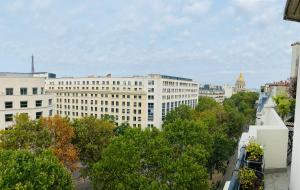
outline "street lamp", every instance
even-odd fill
[[[284,19],[287,20],[295,21],[300,22],[300,0],[287,0],[284,13]]]

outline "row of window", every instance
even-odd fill
[[[7,109],[11,109],[14,108],[13,102],[11,101],[7,101],[3,104],[5,104],[5,108]],[[20,108],[27,108],[28,106],[28,101],[20,101]],[[35,103],[35,107],[42,107],[43,103],[43,101],[41,100],[36,100]],[[49,106],[52,105],[52,99],[50,99],[49,98],[48,103]]]
[[[133,85],[137,86],[141,86],[143,85],[142,81],[134,81],[134,82],[130,81],[100,81],[102,82],[98,81],[58,81],[57,85],[101,85],[99,84],[106,85],[111,85],[109,84],[116,85],[126,85],[130,86],[132,82]],[[55,82],[51,82],[48,84],[52,85],[55,85]]]
[[[28,88],[20,88],[19,93],[21,95],[28,95]],[[14,95],[14,88],[6,88],[6,95]],[[37,95],[38,93],[38,88],[34,87],[33,89],[32,87],[32,95]],[[41,94],[44,94],[44,89],[42,86],[41,90]]]
[[[185,98],[183,99],[192,98],[197,98],[198,96],[198,94],[187,94],[183,95],[163,95],[162,98],[164,100],[177,99],[181,99]]]
[[[129,99],[131,98],[136,99],[142,99],[142,96],[140,95],[122,95],[122,96],[118,94],[100,94],[99,97],[104,98],[121,98],[121,96],[124,100],[125,98]],[[90,93],[92,94],[86,93],[71,93],[67,92],[65,93],[56,93],[57,96],[78,97],[80,95],[82,97],[98,97],[98,94],[96,94]]]
[[[119,102],[122,106],[125,106],[130,107],[131,106],[131,102],[127,102],[123,101],[122,102],[116,101],[110,101],[110,104],[109,101],[105,101],[101,100],[100,103],[100,105],[104,105],[119,106]],[[57,103],[71,103],[72,101],[72,104],[79,104],[79,100],[77,99],[64,99],[58,98],[57,101]],[[98,101],[96,100],[80,100],[81,104],[85,104],[98,105]],[[135,107],[142,107],[142,103],[140,102],[134,102],[133,105]],[[62,101],[63,100],[65,101]]]
[[[81,107],[72,105],[72,109],[74,110],[78,110],[80,109],[78,108],[82,108],[80,110],[82,111],[89,111],[87,110],[94,111],[98,111],[98,107],[94,107],[82,106]],[[63,109],[63,108],[70,111],[71,107],[70,105],[65,105],[63,106],[58,104],[57,107],[57,109]],[[110,112],[115,113],[119,113],[119,109],[120,111],[121,109],[117,108],[110,108]],[[99,110],[102,112],[108,112],[109,110],[109,108],[105,107],[101,107]],[[141,114],[141,109],[133,109],[133,114]],[[122,109],[122,112],[123,113],[131,114],[130,113],[130,109]],[[91,109],[88,109],[89,108]]]
[[[12,114],[5,114],[5,122],[12,122],[14,117],[14,115]],[[36,112],[35,115],[35,119],[38,119],[43,116],[43,112],[41,110],[40,112]],[[53,112],[53,110],[49,110],[49,116],[52,116]],[[23,114],[27,114],[28,116],[28,113],[21,113]]]
[[[162,119],[164,120],[167,113],[170,111],[183,104],[191,106],[193,108],[195,108],[197,100],[186,100],[184,101],[178,101],[172,102],[162,103]]]
[[[163,81],[163,86],[173,86],[188,87],[197,87],[198,85],[199,84],[193,83],[189,83],[179,82],[167,81]]]
[[[191,89],[187,89],[175,88],[177,89],[171,88],[163,88],[162,92],[165,93],[197,93],[198,91],[198,89],[197,88]]]
[[[58,86],[57,89],[60,90],[102,90],[106,91],[110,90],[117,91],[121,90],[119,87],[111,87],[113,88],[107,87],[101,87],[103,88],[95,87],[90,87],[92,88],[86,87],[80,87],[82,88],[77,87],[73,87],[73,88],[69,86],[65,87],[62,87]],[[129,87],[128,88],[124,87],[121,89],[124,91],[130,91],[133,89]],[[134,91],[139,91],[137,90],[141,91],[143,89],[141,88],[133,88]],[[49,89],[51,90],[55,90],[55,87],[54,86],[50,86]]]
[[[63,115],[68,116],[78,117],[80,115],[82,117],[90,115],[96,117],[100,116],[100,118],[104,118],[106,114],[92,114],[94,113],[90,114],[81,112],[76,112],[64,111],[64,112],[60,110],[57,110],[57,114],[61,115],[65,114]],[[132,117],[132,121],[138,122],[142,122],[140,121],[142,120],[140,116],[132,116],[134,117],[126,116],[122,115],[120,119],[119,116],[120,115],[112,115],[114,119],[114,120],[118,121],[120,120],[129,122]]]

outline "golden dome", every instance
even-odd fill
[[[237,81],[241,81],[244,82],[244,77],[242,73],[241,72],[237,80]]]

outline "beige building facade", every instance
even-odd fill
[[[54,96],[45,90],[45,82],[47,78],[51,77],[55,77],[55,75],[50,73],[0,73],[0,129],[8,129],[12,125],[14,121],[14,117],[18,114],[23,113],[27,114],[32,119],[37,119],[42,116],[46,117],[50,116],[54,113],[53,108],[53,104]]]
[[[155,74],[150,74],[146,76],[122,77],[113,77],[109,75],[101,77],[69,78],[54,78],[46,80],[46,90],[55,95],[55,114],[69,117],[72,119],[91,115],[101,119],[106,115],[112,116],[118,124],[127,123],[134,127],[156,127],[161,128],[164,118],[168,112],[182,104],[188,105],[194,108],[197,105],[199,85],[191,79]]]

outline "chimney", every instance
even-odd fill
[[[31,73],[35,73],[34,64],[34,55],[32,55],[31,58]]]

